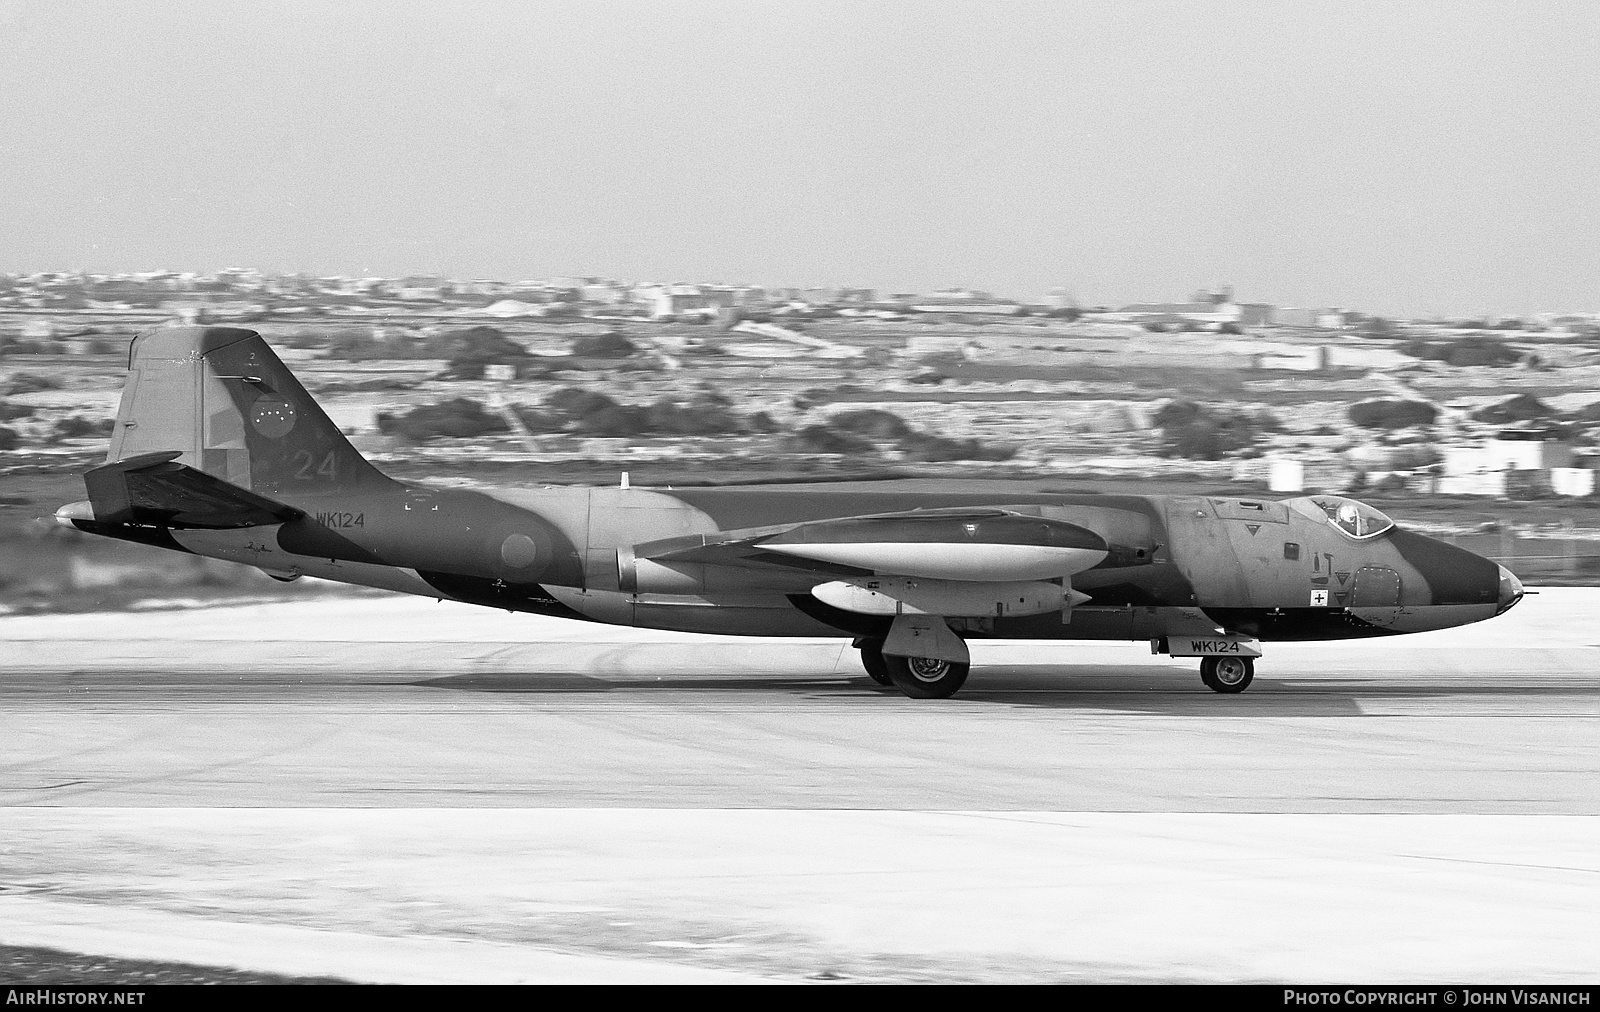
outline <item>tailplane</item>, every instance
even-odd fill
[[[256,331],[214,327],[157,328],[134,339],[130,352],[130,369],[119,409],[107,464],[145,455],[177,451],[176,462],[272,500],[312,496],[389,480],[358,453]]]

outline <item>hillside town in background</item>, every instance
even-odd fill
[[[104,460],[133,335],[164,322],[248,327],[263,333],[356,446],[395,476],[467,485],[539,482],[657,484],[863,478],[1023,478],[1056,490],[1268,495],[1338,492],[1385,504],[1412,527],[1505,561],[1526,578],[1577,583],[1600,580],[1600,508],[1593,481],[1600,457],[1600,316],[1546,314],[1520,319],[1390,319],[1335,307],[1287,307],[1245,300],[1219,285],[1177,302],[1085,305],[1064,289],[1031,303],[960,288],[927,293],[617,282],[592,277],[518,282],[288,276],[229,269],[210,276],[187,273],[0,275],[0,567],[0,611],[103,607],[157,596],[272,596],[283,589],[248,569],[169,552],[153,557],[96,539],[75,539],[47,519],[56,506],[81,495],[81,471]]]
[[[594,277],[512,282],[424,277],[310,277],[232,268],[209,275],[186,273],[0,275],[0,449],[49,451],[103,438],[119,383],[90,362],[115,366],[136,331],[164,321],[249,325],[278,343],[342,426],[379,456],[407,444],[438,455],[485,451],[542,460],[791,459],[791,470],[829,472],[876,465],[1068,475],[1193,475],[1261,484],[1273,492],[1379,490],[1490,496],[1591,496],[1600,395],[1600,316],[1544,314],[1519,319],[1394,320],[1336,307],[1285,307],[1237,299],[1229,287],[1200,290],[1181,302],[1086,307],[1063,289],[1030,304],[965,289],[893,294],[866,289],[618,282]]]

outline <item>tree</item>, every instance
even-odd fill
[[[378,414],[378,427],[383,433],[398,435],[411,442],[423,442],[438,438],[474,438],[488,434],[509,432],[511,427],[501,416],[487,411],[481,403],[467,398],[457,398],[450,401],[417,407],[402,415]]]
[[[1258,441],[1263,420],[1277,421],[1264,413],[1253,415],[1244,411],[1222,412],[1189,401],[1173,400],[1157,411],[1154,422],[1162,431],[1164,455],[1196,459],[1219,459],[1229,453],[1249,448]]]

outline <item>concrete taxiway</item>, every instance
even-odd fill
[[[0,793],[5,869],[0,885],[0,941],[368,979],[650,979],[653,972],[894,980],[1584,980],[1600,971],[1600,667],[1590,626],[1600,591],[1549,590],[1490,623],[1418,637],[1269,647],[1250,691],[1230,698],[1204,690],[1190,662],[1151,656],[1144,644],[974,644],[975,673],[955,700],[918,702],[872,686],[841,641],[745,641],[614,629],[408,599],[376,598],[223,608],[0,619]]]

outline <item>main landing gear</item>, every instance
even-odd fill
[[[1253,681],[1253,659],[1248,657],[1230,656],[1208,656],[1202,658],[1200,668],[1202,682],[1209,688],[1219,693],[1232,694],[1243,692]]]
[[[896,687],[910,698],[938,699],[951,697],[963,686],[970,669],[969,662],[940,658],[885,654],[886,639],[878,637],[858,637],[853,643],[860,651],[862,665],[876,684]],[[1254,675],[1253,657],[1234,654],[1201,656],[1200,671],[1202,682],[1213,691],[1224,694],[1240,694],[1251,685]],[[1168,652],[1165,639],[1152,642],[1152,651]],[[1197,649],[1191,645],[1183,650]],[[944,650],[947,656],[954,651]]]
[[[859,648],[861,662],[870,678],[879,685],[887,686],[892,684],[886,659],[882,652],[884,639],[860,638],[853,644]]]
[[[877,684],[898,688],[909,697],[925,699],[949,698],[963,686],[970,669],[970,664],[932,658],[895,656],[883,654],[884,639],[864,638],[857,641],[862,663],[868,674]]]

